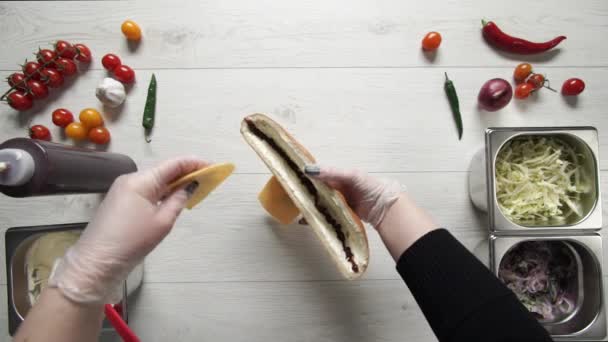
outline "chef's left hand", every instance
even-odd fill
[[[58,287],[71,300],[84,303],[114,302],[119,288],[131,270],[169,233],[188,198],[187,191],[181,189],[169,194],[168,184],[177,178],[208,165],[204,161],[194,158],[180,158],[165,162],[152,169],[122,176],[117,178],[99,208],[94,218],[89,224],[76,244],[71,247],[57,266],[50,282]]]

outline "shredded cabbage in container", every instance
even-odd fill
[[[582,194],[590,192],[590,187],[583,177],[581,168],[584,156],[576,152],[574,148],[559,138],[548,136],[526,136],[516,138],[506,143],[499,152],[496,161],[496,195],[499,207],[503,214],[511,220],[518,223],[563,222],[572,215],[579,217],[583,216],[580,200]]]
[[[514,292],[522,304],[542,322],[554,322],[564,318],[569,314],[573,312],[576,307],[578,287],[577,278],[577,265],[573,254],[563,242],[532,241],[524,241],[517,245],[507,253],[500,263],[499,272],[499,278],[506,286]]]

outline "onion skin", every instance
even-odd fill
[[[478,97],[478,102],[480,107],[486,111],[493,112],[504,108],[510,101],[513,95],[513,91],[509,82],[500,78],[496,78],[488,81],[481,87]]]

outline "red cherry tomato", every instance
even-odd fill
[[[514,95],[516,99],[524,99],[528,97],[534,89],[534,85],[530,83],[521,83],[516,87]]]
[[[57,54],[61,57],[63,57],[69,59],[74,59],[75,56],[76,58],[77,53],[76,49],[68,42],[63,40],[58,40],[55,44],[55,50]]]
[[[431,51],[435,50],[440,46],[442,39],[440,33],[436,32],[430,32],[425,35],[425,36],[422,41],[422,46],[424,50]]]
[[[26,77],[30,77],[31,79],[40,80],[41,76],[39,70],[41,69],[41,65],[39,63],[35,62],[28,62],[24,65],[23,65],[22,69]]]
[[[92,59],[91,51],[89,49],[86,45],[78,43],[73,46],[76,48],[77,54],[76,58],[78,61],[85,62],[90,62]]]
[[[24,83],[25,75],[22,73],[14,73],[7,77],[8,84],[12,87],[14,87],[17,89],[21,89],[21,90],[25,89],[25,81]]]
[[[55,69],[54,69],[45,68],[40,71],[42,81],[46,83],[49,87],[53,88],[57,88],[63,85],[64,79],[60,72]]]
[[[10,93],[7,97],[8,104],[13,108],[20,111],[24,111],[30,109],[33,105],[33,100],[31,96],[25,92],[21,90],[17,90]]]
[[[41,81],[31,79],[27,81],[27,92],[31,95],[34,100],[43,99],[47,97],[49,93],[49,90],[47,86]]]
[[[517,83],[521,83],[525,81],[528,76],[532,73],[532,65],[528,63],[522,63],[518,65],[517,65],[514,71],[513,77],[516,82]]]
[[[35,139],[50,141],[51,139],[51,134],[48,128],[42,125],[37,125],[30,127],[29,132],[29,134],[30,138]]]
[[[36,55],[38,63],[48,68],[52,68],[56,67],[54,61],[57,56],[55,52],[51,50],[47,49],[40,49]]]
[[[585,84],[583,80],[576,78],[571,78],[567,80],[563,83],[562,90],[562,94],[566,96],[574,96],[579,94],[582,93],[585,88]]]
[[[123,83],[129,83],[133,82],[135,78],[135,74],[133,70],[129,67],[125,65],[121,65],[114,69],[114,75],[117,80]]]
[[[112,71],[122,64],[120,59],[117,55],[111,54],[106,54],[102,59],[102,64],[105,69],[109,71]]]
[[[74,121],[74,118],[72,113],[68,110],[63,108],[60,108],[53,111],[52,116],[52,120],[54,124],[60,127],[64,128]]]
[[[65,58],[59,58],[55,63],[57,68],[61,74],[62,73],[65,76],[69,76],[73,75],[77,73],[77,68],[76,64],[73,60]]]
[[[106,144],[110,141],[110,134],[106,127],[101,126],[103,127],[97,127],[90,130],[88,134],[89,140],[91,140],[93,143],[101,145]]]
[[[543,75],[539,74],[531,74],[533,75],[529,76],[526,82],[532,84],[535,90],[544,87],[545,83],[545,78]]]

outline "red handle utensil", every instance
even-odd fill
[[[116,310],[111,304],[105,304],[104,309],[105,315],[119,335],[120,335],[124,342],[140,342],[140,340],[124,321],[120,315]]]

